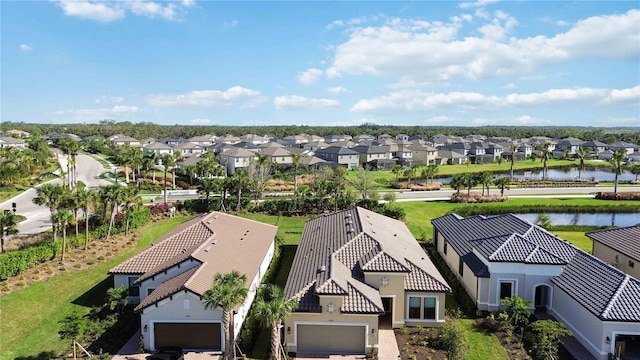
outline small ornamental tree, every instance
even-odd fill
[[[457,321],[450,321],[441,327],[437,342],[437,346],[446,351],[448,360],[460,360],[464,359],[466,354],[469,350],[468,341],[464,330]]]
[[[531,314],[528,308],[532,306],[532,301],[526,301],[517,295],[510,298],[504,298],[500,300],[501,305],[505,306],[505,312],[508,316],[509,327],[522,336],[525,328],[529,323]]]
[[[539,320],[527,326],[526,330],[525,341],[530,344],[530,352],[533,358],[537,360],[554,360],[559,359],[558,352],[560,342],[559,338],[565,336],[571,336],[572,332],[565,327],[565,325],[559,322],[551,320]]]

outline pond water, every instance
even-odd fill
[[[550,217],[552,225],[578,225],[601,226],[612,226],[623,227],[632,226],[640,223],[640,213],[544,213]],[[535,223],[538,217],[539,213],[523,213],[521,214],[514,214],[518,217],[531,223]]]
[[[606,168],[588,168],[581,172],[576,168],[556,168],[554,169],[548,169],[546,179],[549,180],[576,180],[579,176],[583,179],[592,179],[600,181],[614,181],[615,174]],[[534,171],[514,171],[514,179],[520,179],[543,180],[543,170],[536,170]],[[636,179],[635,175],[627,171],[617,177],[619,181],[630,181]],[[446,184],[450,183],[451,177],[437,178],[436,181]],[[503,174],[496,174],[496,177],[508,177],[509,173]]]

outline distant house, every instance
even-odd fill
[[[407,146],[407,149],[411,150],[413,158],[419,161],[423,164],[432,164],[436,163],[437,154],[438,150],[437,149],[427,145],[415,144]]]
[[[113,147],[115,147],[127,145],[133,147],[140,147],[142,146],[139,140],[129,136],[121,135],[116,135],[109,138]]]
[[[271,163],[275,164],[288,166],[293,164],[293,155],[287,148],[283,147],[264,147],[266,148],[261,148],[258,154],[263,154],[269,156]]]
[[[371,135],[363,134],[361,135],[354,136],[352,140],[356,143],[359,143],[363,141],[372,141],[376,139]]]
[[[378,135],[377,140],[380,141],[391,140],[394,138],[391,135],[387,134],[380,134],[382,135]]]
[[[199,136],[195,136],[191,138],[187,140],[193,143],[205,147],[211,145],[216,142],[217,136],[213,135],[201,135]]]
[[[449,150],[438,150],[436,160],[437,165],[458,164],[463,164],[468,161],[468,157],[460,152]]]
[[[299,300],[298,308],[284,322],[285,342],[289,350],[300,356],[307,354],[368,354],[378,346],[378,336],[382,329],[398,328],[407,325],[439,326],[444,322],[445,296],[451,289],[403,222],[358,207],[322,216],[307,222],[289,273],[285,289],[286,297]]]
[[[632,143],[621,141],[622,142],[617,142],[610,145],[608,147],[609,150],[614,151],[626,150],[626,153],[629,154],[636,152],[638,150],[640,150],[640,146],[636,145]]]
[[[235,336],[239,334],[262,278],[267,270],[274,253],[274,243],[277,227],[230,215],[225,213],[212,212],[184,223],[134,256],[109,271],[113,276],[115,288],[123,285],[129,289],[130,301],[138,306],[134,310],[140,314],[142,343],[145,349],[151,351],[164,346],[179,346],[186,350],[226,351],[221,308],[205,309],[202,298],[211,286],[216,273],[226,273],[235,270],[247,277],[248,296],[244,302],[234,310],[233,329]]]
[[[166,144],[158,142],[153,142],[149,144],[145,144],[143,147],[143,152],[145,155],[150,153],[154,153],[159,156],[165,154],[172,154],[174,149],[170,146]]]
[[[409,135],[405,134],[399,134],[394,138],[398,141],[409,141]]]
[[[174,150],[175,150],[179,151],[182,155],[193,154],[199,154],[204,152],[204,148],[201,146],[197,144],[187,141],[176,144],[177,145],[173,145]]]
[[[605,262],[614,266],[635,278],[640,279],[640,219],[638,219],[638,224],[633,226],[595,231],[586,233],[586,236],[593,240],[592,254]]]
[[[477,216],[462,218],[452,213],[432,220],[434,245],[480,310],[495,311],[502,308],[500,300],[506,297],[518,296],[533,303],[533,308],[547,312],[563,323],[573,332],[576,339],[597,359],[606,360],[609,353],[618,353],[623,359],[626,346],[630,349],[637,348],[640,344],[637,338],[640,333],[640,281],[611,266],[550,233],[511,214],[487,217]]]
[[[227,134],[216,139],[216,143],[217,143],[232,144],[230,145],[236,144],[242,141],[240,138],[232,135]]]
[[[352,148],[351,149],[359,153],[359,166],[366,167],[371,166],[373,161],[378,160],[386,159],[390,159],[389,149],[387,146],[363,145],[359,145]]]
[[[20,138],[28,138],[30,137],[30,133],[25,131],[15,129],[11,129],[11,130],[6,131],[6,135],[7,135]]]
[[[324,137],[324,141],[327,143],[332,143],[340,141],[350,141],[353,139],[352,136],[344,134],[340,135],[332,135],[326,136]]]
[[[270,140],[268,137],[256,135],[254,134],[246,134],[241,136],[240,135],[240,140],[248,142],[257,145],[264,144],[270,142]]]
[[[581,140],[576,138],[566,138],[557,142],[555,148],[556,153],[562,154],[566,152],[568,154],[575,154],[578,150],[585,142]]]
[[[336,166],[345,166],[349,170],[357,168],[359,163],[359,153],[351,149],[343,147],[331,146],[323,149],[319,149],[315,151],[315,156],[316,156],[326,161],[331,165]]]
[[[22,150],[27,148],[27,144],[24,140],[8,136],[3,136],[5,137],[0,137],[0,148],[5,148],[12,147],[17,148]]]
[[[242,148],[232,147],[225,151],[219,153],[220,159],[220,164],[226,167],[228,175],[232,175],[236,170],[241,169],[246,169],[258,156],[253,152]]]
[[[323,149],[329,147],[330,145],[323,141],[312,141],[314,142],[307,143],[303,145],[304,149],[309,151],[314,152],[320,149]]]
[[[588,141],[582,144],[583,148],[592,152],[596,154],[603,152],[607,147],[608,145],[604,143],[594,140],[590,141]]]
[[[181,137],[176,138],[172,137],[165,137],[157,140],[157,142],[158,142],[172,146],[172,147],[185,142],[187,141],[185,138]]]

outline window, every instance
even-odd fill
[[[459,259],[458,271],[461,276],[463,276],[464,263],[461,257]]]
[[[423,298],[423,318],[426,319],[435,319],[436,313],[436,300],[433,296],[428,298]]]
[[[447,254],[448,244],[447,239],[446,241],[445,239],[444,243],[443,247],[444,245],[443,251],[445,255]]]
[[[634,268],[634,264],[635,265],[633,261],[629,260],[628,265],[629,268]]]
[[[420,308],[421,298],[419,297],[410,297],[409,300],[409,319],[419,319],[421,318],[420,313]]]
[[[408,318],[418,320],[436,320],[436,308],[437,304],[436,297],[431,296],[427,297],[419,296],[410,296],[409,299]]]
[[[511,281],[501,281],[500,284],[500,299],[507,298],[511,298],[513,295],[513,287],[514,283]]]
[[[139,296],[139,288],[136,284],[135,286],[134,283],[137,279],[139,277],[128,277],[128,281],[129,293],[130,296]]]

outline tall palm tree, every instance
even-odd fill
[[[172,172],[172,188],[175,189],[176,187],[176,171],[178,163],[182,162],[185,159],[180,151],[177,150],[173,152],[173,162],[171,170]]]
[[[211,193],[218,192],[221,184],[218,180],[218,179],[207,178],[203,178],[201,179],[200,180],[200,188],[198,191],[200,195],[204,195],[207,202],[210,197]]]
[[[231,177],[230,179],[237,192],[237,201],[236,210],[238,213],[241,209],[241,199],[243,190],[249,186],[250,180],[248,173],[244,170],[237,170]]]
[[[631,165],[629,170],[630,170],[631,173],[635,175],[635,181],[637,182],[640,175],[640,163],[636,163],[636,164]]]
[[[516,144],[512,144],[510,147],[511,154],[510,169],[510,178],[512,181],[514,174],[514,168],[516,160],[516,156],[518,149],[518,145]]]
[[[581,172],[584,170],[585,166],[585,160],[587,153],[587,151],[581,146],[579,146],[576,152],[576,155],[579,160],[579,174],[578,178],[581,179]]]
[[[106,239],[109,240],[115,220],[115,217],[118,211],[120,204],[124,202],[126,198],[125,187],[118,185],[107,185],[109,186],[102,187],[101,190],[100,196],[105,203],[111,205],[111,212],[108,230]]]
[[[97,200],[97,195],[96,191],[85,187],[78,187],[75,196],[77,203],[82,209],[84,213],[85,227],[85,237],[84,250],[88,250],[89,232],[89,211],[94,208]]]
[[[122,199],[123,208],[125,213],[126,222],[125,231],[125,235],[128,234],[130,223],[131,212],[137,209],[142,205],[142,201],[139,195],[139,191],[137,187],[127,187],[123,188]]]
[[[173,168],[175,164],[175,162],[174,158],[172,154],[162,154],[160,158],[161,159],[164,171],[163,185],[164,191],[164,202],[166,205],[167,201],[167,173],[169,168]]]
[[[292,161],[294,172],[294,194],[297,194],[297,187],[298,183],[297,180],[297,176],[298,170],[301,164],[301,159],[302,161],[301,155],[297,154],[292,154]]]
[[[61,185],[48,183],[41,186],[36,189],[37,195],[32,201],[37,205],[46,206],[50,209],[50,216],[52,224],[53,230],[53,239],[54,243],[57,240],[56,223],[54,220],[55,213],[60,206],[64,198],[65,194],[65,187]]]
[[[4,253],[5,249],[5,235],[12,235],[18,233],[16,217],[12,212],[8,210],[3,210],[5,211],[0,211],[0,252]]]
[[[122,166],[124,171],[125,179],[125,183],[129,183],[129,171],[133,156],[130,146],[125,144],[116,148],[115,153],[115,159],[118,165]]]
[[[152,151],[143,156],[143,168],[147,171],[151,170],[152,172],[152,180],[155,184],[156,165],[158,158],[157,153],[153,151]]]
[[[450,182],[450,185],[452,189],[456,190],[456,194],[460,195],[460,190],[465,187],[464,180],[464,175],[466,174],[457,174],[452,177],[452,178]]]
[[[270,360],[281,360],[281,354],[280,347],[281,343],[280,334],[281,323],[295,310],[299,302],[295,299],[286,299],[284,291],[275,285],[270,284],[262,290],[261,296],[256,300],[254,314],[255,318],[265,327],[270,327],[271,331],[271,339],[270,343],[271,347]]]
[[[60,209],[55,213],[54,218],[55,222],[62,231],[63,239],[61,257],[61,262],[63,262],[65,257],[67,242],[67,234],[66,230],[69,223],[72,219],[72,213],[67,209]]]
[[[391,170],[392,172],[395,176],[395,183],[398,183],[399,179],[399,177],[401,174],[403,169],[402,165],[395,165]]]
[[[435,176],[438,172],[439,168],[437,164],[428,164],[422,171],[422,176],[425,177],[425,182],[427,178],[428,179],[429,179],[432,184]]]
[[[222,308],[223,314],[223,321],[225,344],[225,350],[223,359],[227,360],[231,359],[235,359],[235,343],[234,334],[231,330],[232,318],[232,312],[236,307],[244,302],[248,294],[246,286],[247,277],[235,270],[228,273],[217,273],[214,278],[211,288],[204,293],[203,300],[205,309],[211,309]]]
[[[623,167],[626,154],[626,149],[622,148],[622,149],[614,151],[613,155],[610,161],[611,161],[612,169],[615,175],[614,182],[614,193],[618,194],[617,193],[618,185],[618,179],[619,175],[623,173]]]
[[[475,175],[470,173],[464,173],[466,174],[462,174],[462,181],[463,185],[467,188],[467,195],[470,196],[470,192],[473,187],[477,185],[477,179]]]

